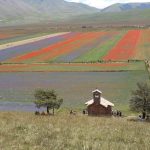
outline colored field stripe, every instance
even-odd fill
[[[105,60],[126,60],[134,57],[135,55],[136,50],[136,46],[140,36],[141,31],[139,30],[130,30],[132,31],[128,31],[128,32],[120,41],[115,47],[111,50],[110,51],[105,57],[102,58]]]
[[[78,58],[73,61],[76,62],[82,62],[97,61],[101,59],[101,57],[105,56],[110,49],[118,42],[121,37],[123,33],[121,32],[122,33],[118,32],[120,33],[116,32],[112,32],[114,33],[110,33],[106,35],[100,40],[98,45],[94,47],[89,51],[83,55],[82,55]]]
[[[91,40],[85,45],[80,46],[80,47],[73,51],[72,51],[69,53],[65,55],[59,57],[55,59],[55,62],[72,62],[78,58],[79,57],[85,54],[91,50],[93,48],[94,48],[102,42],[100,41],[103,41],[106,37],[107,39],[108,34],[111,34],[108,32],[104,33],[103,33],[98,36],[99,37],[94,38]]]
[[[141,33],[141,37],[140,35],[139,41],[137,45],[136,53],[135,58],[136,59],[142,60],[146,59],[150,59],[150,30],[148,29],[144,30],[142,30]]]
[[[80,47],[85,46],[89,43],[90,43],[98,37],[103,34],[105,33],[94,32],[96,33],[92,32],[94,33],[91,32],[91,33],[84,34],[85,36],[79,38],[74,41],[73,40],[70,44],[69,42],[65,47],[60,47],[60,48],[56,50],[56,49],[51,53],[47,54],[46,53],[44,58],[43,56],[41,60],[40,58],[40,62],[42,61],[46,61],[55,59],[55,58],[60,56],[65,55],[73,51],[75,51],[79,49]]]
[[[83,45],[85,45],[89,42],[95,37],[93,36],[98,36],[96,35],[100,33],[96,32],[98,33],[93,33],[89,32],[91,33],[83,33],[82,36],[80,36],[72,41],[67,43],[67,44],[64,45],[56,48],[50,51],[49,51],[46,53],[41,54],[39,57],[34,60],[34,62],[52,61],[53,59],[55,62],[55,58],[64,54],[68,53],[77,49]],[[33,60],[32,61],[33,63]]]
[[[61,36],[68,33],[69,32],[63,32],[61,33],[56,33],[48,35],[31,37],[28,38],[24,37],[26,39],[22,39],[21,37],[21,39],[16,41],[12,41],[8,43],[2,44],[0,46],[0,51],[3,50],[7,50],[9,48],[17,47],[23,45],[32,43],[44,40],[45,39],[47,39],[58,36]]]
[[[39,50],[35,49],[37,50],[30,53],[28,53],[24,55],[19,56],[13,59],[12,58],[12,62],[23,62],[33,58],[41,55],[42,54],[52,50],[55,48],[59,47],[60,46],[64,46],[64,44],[66,44],[71,41],[77,38],[83,34],[79,33],[75,35],[71,38],[63,41],[60,41],[55,44],[53,44],[45,48]]]
[[[64,47],[70,43],[76,41],[78,41],[80,37],[81,38],[85,38],[85,35],[88,34],[93,34],[91,33],[78,33],[77,35],[73,36],[73,37],[68,39],[64,41],[59,42],[55,44],[51,45],[48,47],[38,50],[34,52],[29,53],[25,55],[17,57],[18,58],[13,59],[13,62],[22,62],[27,61],[31,59],[31,60],[34,59],[32,60],[36,59],[40,59],[37,57],[42,57],[40,56],[45,55],[49,53],[53,53],[54,56],[54,52],[56,55],[56,51],[58,51],[57,49],[63,48]],[[59,54],[58,52],[57,55]],[[47,59],[49,59],[48,57]]]
[[[0,50],[0,61],[4,61],[11,62],[12,60],[12,58],[14,58],[20,55],[31,52],[35,51],[40,48],[42,48],[49,45],[50,44],[58,43],[56,42],[67,40],[62,36],[64,35],[58,35],[56,36],[55,36],[41,40],[30,43],[25,44],[9,48],[2,50]],[[71,33],[66,33],[69,34],[73,34]]]
[[[72,70],[79,71],[102,70],[104,69],[105,70],[107,66],[110,69],[115,69],[120,68],[121,70],[121,67],[126,67],[129,65],[126,63],[116,63],[100,64],[99,63],[93,64],[87,64],[79,63],[75,63],[73,64],[19,64],[5,65],[1,65],[0,68],[0,72],[8,72],[25,71],[33,71],[31,72],[38,71],[36,72],[44,70],[42,71],[74,71]]]
[[[17,36],[14,34],[0,34],[0,40],[5,40],[3,39],[11,38]]]
[[[65,44],[62,46],[60,46],[56,48],[51,51],[46,52],[48,53],[43,53],[43,54],[38,57],[40,58],[36,58],[35,62],[36,61],[41,61],[39,62],[46,61],[53,59],[59,55],[61,55],[61,51],[65,49],[65,50],[70,49],[68,50],[72,50],[78,47],[77,46],[77,45],[82,44],[83,44],[82,39],[86,39],[85,38],[87,34],[88,33],[83,33],[82,35],[71,41],[66,44]]]
[[[6,64],[0,65],[0,72],[58,72],[64,71],[65,72],[70,71],[68,72],[75,71],[80,71],[78,72],[87,71],[113,71],[138,70],[145,70],[144,66],[146,65],[141,61],[141,62],[130,63],[124,62],[120,62],[104,63],[57,63],[59,64],[55,63],[49,64],[45,63],[39,64],[40,63],[28,64]]]

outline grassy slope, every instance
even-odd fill
[[[80,115],[75,116],[71,116],[65,113],[59,113],[55,116],[47,117],[37,117],[32,114],[28,113],[0,113],[0,120],[1,124],[0,133],[0,148],[5,150],[14,149],[18,150],[20,149],[24,150],[29,149],[35,150],[33,149],[40,150],[42,149],[47,150],[51,149],[54,150],[62,149],[77,150],[83,150],[81,149],[90,150],[99,150],[97,149],[112,150],[128,149],[137,150],[148,150],[150,146],[150,127],[148,123],[144,123],[130,122],[125,119],[117,118],[106,118],[100,117],[102,118],[84,116]]]
[[[108,25],[119,24],[129,25],[142,24],[149,24],[150,22],[149,20],[150,16],[150,9],[147,9],[143,10],[139,10],[129,11],[113,13],[98,13],[90,15],[85,15],[79,16],[68,21],[70,22],[78,24],[84,23],[85,24],[90,24],[88,23],[95,24],[99,24],[103,25],[110,24]]]
[[[102,59],[102,57],[103,57],[107,54],[110,49],[111,51],[111,48],[117,44],[123,35],[124,32],[121,32],[121,33],[116,36],[116,35],[110,40],[102,44],[101,44],[93,49],[92,49],[87,53],[81,56],[75,60],[73,61],[76,62],[85,62],[96,61]]]

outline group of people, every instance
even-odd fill
[[[122,112],[118,110],[114,110],[116,111],[112,111],[112,115],[118,117],[122,117]],[[72,110],[70,111],[70,115],[76,115],[76,112]],[[82,112],[84,115],[87,114],[87,110],[85,108]]]
[[[76,111],[71,110],[70,113],[70,115],[76,115]]]
[[[114,110],[116,111],[112,111],[112,115],[118,117],[122,117],[122,112],[118,110]]]
[[[70,115],[76,115],[76,111],[70,110]],[[87,110],[84,109],[82,112],[84,115],[87,114]]]
[[[149,120],[150,118],[150,116],[148,114],[147,116],[145,112],[143,112],[142,115],[139,115],[139,119],[142,120]]]

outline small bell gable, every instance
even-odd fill
[[[101,96],[102,92],[100,90],[96,89],[97,90],[92,91],[93,95],[93,99],[95,103],[100,104]]]

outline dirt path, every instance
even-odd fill
[[[20,41],[14,42],[9,43],[0,45],[0,50],[4,50],[4,49],[13,47],[26,44],[29,43],[30,43],[42,40],[48,38],[61,35],[68,33],[70,32],[60,32],[62,33],[57,33],[43,36],[39,37],[37,37],[33,38]]]

